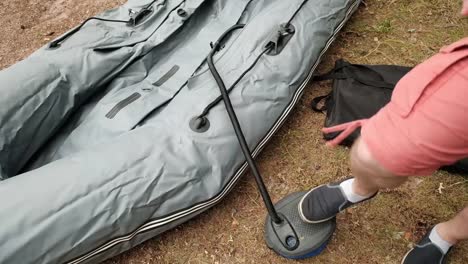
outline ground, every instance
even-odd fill
[[[431,177],[413,179],[401,189],[383,193],[370,203],[347,211],[338,217],[338,230],[324,254],[312,260],[300,261],[296,263],[400,263],[401,257],[423,234],[428,227],[447,219],[468,204],[468,184],[465,177],[440,172]],[[468,22],[458,16],[462,0],[366,0],[323,59],[320,71],[328,70],[337,58],[344,58],[354,63],[415,65],[434,54],[441,47],[468,35]],[[265,212],[251,175],[247,173],[244,178],[226,199],[208,212],[185,224],[124,254],[107,261],[106,264],[184,263],[295,263],[278,257],[266,247],[263,241],[263,224]],[[280,132],[274,137],[258,159],[259,165],[275,201],[291,192],[302,190],[346,176],[350,173],[347,161],[348,149],[329,149],[324,146],[320,129],[324,121],[324,116],[310,111],[309,102],[315,96],[323,94],[330,89],[329,84],[310,84],[303,97]],[[0,37],[0,69],[19,61],[49,41],[86,18],[108,8],[122,4],[125,0],[9,0],[0,2]],[[451,263],[468,263],[468,243],[463,243],[451,253]]]

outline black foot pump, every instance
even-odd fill
[[[267,246],[283,257],[290,259],[303,259],[313,257],[319,255],[326,247],[336,228],[336,221],[335,219],[319,224],[309,224],[302,221],[299,215],[298,208],[298,204],[302,197],[307,192],[298,192],[290,195],[284,198],[275,205],[275,208],[282,221],[281,223],[276,223],[271,216],[267,217],[265,225],[265,238]],[[291,231],[295,233],[292,236]]]
[[[280,201],[275,207],[272,202],[268,192],[254,160],[248,146],[229,97],[229,92],[226,87],[214,64],[213,59],[214,54],[222,48],[222,41],[231,31],[242,28],[244,25],[236,25],[226,32],[216,43],[212,45],[212,50],[207,58],[207,63],[212,74],[219,88],[228,113],[243,153],[254,176],[259,190],[269,214],[266,221],[265,239],[268,246],[270,248],[283,257],[293,259],[301,259],[315,256],[321,253],[325,248],[330,238],[334,232],[336,224],[335,219],[329,221],[325,223],[314,225],[305,223],[300,219],[298,209],[298,204],[301,198],[304,193],[296,193],[289,196]],[[266,53],[271,49],[276,48],[267,45],[266,49],[262,54]],[[196,121],[193,121],[191,126],[196,126]]]

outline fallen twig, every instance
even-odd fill
[[[463,180],[465,181],[461,181],[450,185],[446,187],[443,186],[443,183],[440,183],[439,185],[438,192],[441,194],[443,194],[442,190],[446,190],[458,185],[465,183],[467,183],[468,181],[468,180]]]

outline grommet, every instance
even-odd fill
[[[181,8],[180,7],[177,11],[177,13],[180,17],[185,18],[189,17],[188,16],[188,15],[187,11]]]
[[[209,130],[210,126],[210,124],[209,120],[205,117],[204,116],[202,117],[197,116],[193,118],[190,121],[189,125],[192,130],[193,131],[199,133],[203,133]]]

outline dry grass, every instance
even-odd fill
[[[419,239],[428,227],[449,218],[468,203],[468,185],[462,177],[441,172],[431,177],[414,179],[402,188],[384,193],[371,202],[341,214],[338,220],[338,231],[324,254],[315,259],[302,261],[297,263],[399,263],[403,255],[412,244]],[[368,0],[359,10],[325,57],[321,66],[322,71],[331,67],[337,58],[344,58],[355,63],[415,65],[435,53],[440,47],[468,35],[468,22],[459,17],[460,1],[426,0]],[[107,262],[107,264],[182,263],[295,263],[280,258],[265,247],[263,240],[263,224],[265,213],[251,176],[247,174],[232,193],[219,205],[196,219]],[[308,104],[313,97],[328,91],[328,85],[311,84],[309,88],[284,127],[272,140],[258,160],[268,186],[276,200],[294,191],[307,189],[313,186],[340,178],[349,174],[346,149],[331,150],[324,147],[320,130],[325,117],[310,111]],[[4,26],[0,28],[3,39],[0,45],[0,68],[5,67],[26,56],[53,37],[92,14],[123,2],[123,0],[85,0],[77,2],[70,0],[12,0],[0,3],[0,20]],[[468,246],[465,242],[452,253],[452,263],[468,263]],[[446,187],[440,194],[438,190],[441,183]]]

